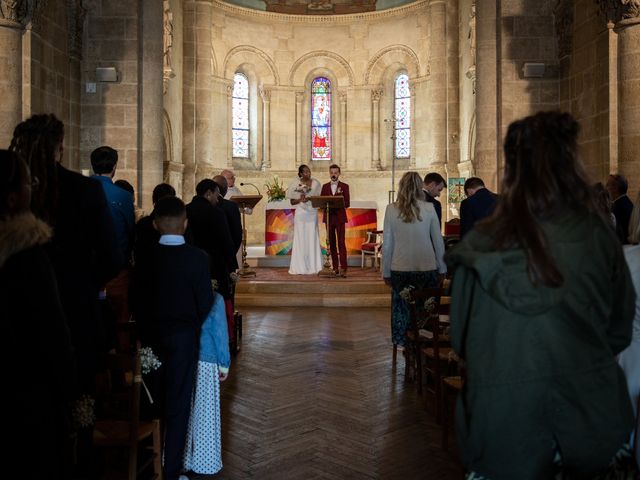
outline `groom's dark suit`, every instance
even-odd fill
[[[340,269],[346,271],[347,267],[347,254],[345,242],[345,225],[347,222],[346,208],[350,206],[349,184],[338,181],[335,195],[332,193],[331,182],[325,183],[322,187],[321,196],[343,196],[344,200],[345,208],[335,209],[330,209],[329,216],[329,242],[332,259],[332,265],[335,272],[338,273]],[[323,223],[326,223],[326,211],[323,215]],[[339,254],[339,265],[338,262],[338,252]]]

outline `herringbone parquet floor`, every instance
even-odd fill
[[[463,471],[455,458],[439,449],[440,429],[431,413],[425,410],[412,385],[404,385],[402,356],[398,361],[397,371],[392,370],[388,309],[282,308],[276,310],[256,308],[244,311],[244,334],[241,353],[233,359],[232,374],[222,388],[223,444],[224,470],[214,478],[238,479],[460,479]]]

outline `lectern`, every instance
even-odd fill
[[[240,195],[238,196],[232,196],[229,200],[237,204],[242,214],[242,259],[242,265],[239,274],[241,277],[252,276],[256,276],[255,272],[251,270],[247,262],[247,251],[246,247],[247,241],[247,234],[245,216],[245,208],[249,208],[253,209],[255,206],[263,197],[262,195]]]
[[[307,198],[311,201],[314,208],[325,209],[326,215],[325,219],[326,221],[326,251],[325,262],[323,268],[319,273],[320,276],[334,277],[336,275],[334,271],[331,267],[330,256],[329,224],[330,218],[330,209],[338,209],[345,208],[343,196],[311,196]]]

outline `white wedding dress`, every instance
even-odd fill
[[[291,274],[317,274],[322,268],[322,258],[319,238],[317,209],[313,208],[310,202],[300,203],[292,207],[295,209],[294,224],[294,235],[289,272]],[[299,180],[295,180],[289,187],[287,191],[287,198],[292,199],[300,199],[303,187]],[[319,181],[312,178],[312,182],[311,189],[305,194],[308,196],[316,196],[320,194],[321,189],[321,185]]]

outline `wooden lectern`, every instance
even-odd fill
[[[242,214],[242,263],[239,275],[243,277],[248,276],[256,276],[255,272],[251,270],[247,262],[247,251],[246,247],[247,239],[247,233],[245,219],[245,208],[249,208],[253,209],[255,206],[263,197],[262,195],[241,195],[237,196],[232,196],[229,200],[237,204]]]
[[[311,196],[306,198],[311,201],[313,208],[325,209],[326,213],[326,251],[325,262],[323,268],[319,273],[320,276],[325,276],[332,277],[337,276],[331,267],[330,254],[329,227],[330,209],[336,209],[345,208],[344,200],[344,196]]]

